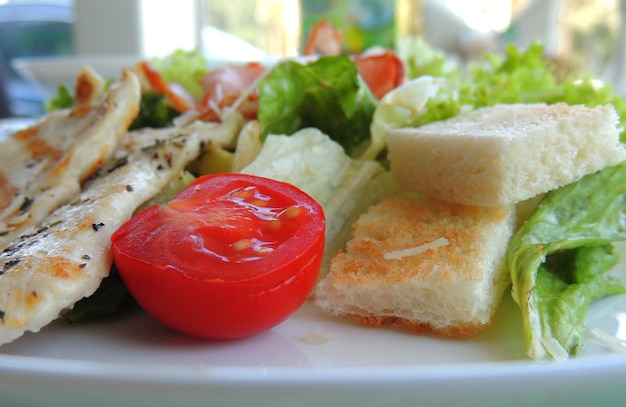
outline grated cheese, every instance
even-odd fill
[[[608,347],[611,351],[616,352],[626,352],[626,340],[621,339],[615,336],[609,334],[597,328],[593,328],[590,332],[593,338],[600,343]]]
[[[312,332],[306,334],[299,339],[306,343],[314,345],[322,345],[327,343],[335,337],[331,334],[325,333],[318,333]]]
[[[412,256],[421,254],[429,250],[439,248],[448,245],[449,241],[445,238],[442,237],[431,242],[423,244],[419,246],[400,250],[385,253],[383,257],[387,260],[394,259],[401,259],[408,256]]]
[[[548,338],[543,338],[541,342],[544,348],[551,357],[556,361],[563,361],[569,359],[569,354],[563,347],[555,338],[550,337]]]

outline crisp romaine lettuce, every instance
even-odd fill
[[[530,217],[512,239],[507,256],[512,279],[513,297],[521,308],[528,356],[538,360],[578,355],[583,348],[586,329],[583,321],[588,305],[593,301],[608,295],[626,292],[619,280],[610,278],[605,272],[617,262],[617,257],[612,250],[611,242],[625,240],[626,236],[626,162],[585,177],[579,181],[548,193]]]
[[[262,141],[270,134],[279,134],[290,135],[303,128],[312,127],[319,129],[341,145],[348,154],[352,155],[355,149],[370,138],[369,128],[377,102],[360,76],[356,65],[351,59],[345,56],[322,57],[310,64],[304,64],[294,61],[287,61],[274,68],[272,72],[259,83],[260,100],[258,114]]]

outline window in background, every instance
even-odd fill
[[[209,57],[229,59],[258,59],[268,55],[275,56],[294,56],[298,54],[300,21],[299,6],[299,0],[231,0],[227,1],[211,0],[201,0],[203,49]]]
[[[623,22],[622,21],[621,0],[564,0],[563,7],[560,37],[561,37],[560,52],[567,57],[572,70],[579,71],[599,77],[603,76],[611,61],[612,53],[617,49],[623,52],[624,44],[619,44],[618,40]]]
[[[11,112],[17,116],[35,116],[43,113],[43,103],[40,93],[25,81],[11,66],[11,60],[15,58],[63,55],[71,55],[74,51],[74,45],[72,35],[72,26],[74,19],[72,4],[70,0],[44,1],[14,1],[0,0],[0,64],[7,77],[4,85],[9,99]]]

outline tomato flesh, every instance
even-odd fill
[[[166,206],[154,206],[139,213],[112,235],[113,258],[128,289],[140,305],[158,320],[175,329],[196,336],[211,338],[234,338],[252,335],[268,329],[283,321],[303,304],[316,282],[323,256],[325,223],[322,207],[309,196],[292,185],[264,178],[241,174],[222,174],[200,177]]]

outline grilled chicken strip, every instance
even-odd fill
[[[14,340],[28,331],[37,332],[82,298],[91,295],[108,274],[111,266],[110,237],[117,228],[130,218],[137,207],[157,193],[171,180],[181,172],[190,161],[197,157],[205,143],[232,144],[236,133],[226,138],[221,124],[196,122],[184,127],[131,132],[106,164],[85,184],[83,192],[76,196],[73,201],[60,207],[37,226],[28,228],[16,239],[4,246],[0,258],[0,345]]]
[[[0,142],[0,245],[10,242],[26,227],[38,224],[54,210],[75,197],[81,191],[81,183],[93,175],[95,171],[105,163],[127,132],[128,128],[138,113],[140,104],[140,84],[135,74],[127,70],[123,75],[118,85],[112,88],[103,100],[96,104],[82,104],[73,109],[51,113],[36,124]]]

